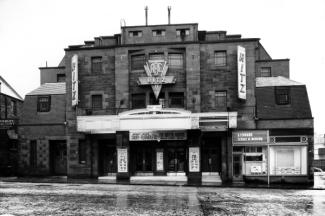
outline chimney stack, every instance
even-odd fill
[[[145,23],[147,27],[148,25],[148,6],[146,6],[145,9]]]
[[[171,6],[166,7],[168,8],[168,25],[170,25],[170,16]]]

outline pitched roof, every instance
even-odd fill
[[[32,91],[25,95],[50,95],[65,94],[66,92],[66,86],[65,82],[59,82],[57,83],[45,83],[36,89]]]
[[[279,76],[277,77],[257,77],[256,80],[256,87],[262,87],[279,86],[291,86],[304,85],[304,84],[291,80],[285,77]]]
[[[15,91],[13,87],[12,88],[8,82],[6,82],[6,81],[1,75],[0,78],[0,93],[2,93],[17,99],[22,100],[24,99]]]

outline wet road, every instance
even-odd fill
[[[325,211],[325,190],[296,190],[262,189],[220,188],[202,187],[198,188],[192,187],[148,186],[86,184],[61,184],[29,183],[18,183],[0,182],[0,214],[27,215],[324,215]]]

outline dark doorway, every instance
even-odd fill
[[[233,156],[233,180],[242,180],[243,176],[242,175],[242,154],[238,153],[234,153]]]
[[[117,152],[116,148],[115,141],[114,139],[107,139],[103,140],[99,140],[98,144],[99,146],[98,150],[99,154],[98,167],[98,171],[100,176],[104,176],[112,174],[117,172]]]
[[[138,172],[152,172],[153,170],[153,157],[154,155],[152,146],[150,144],[146,144],[142,143],[144,144],[136,144],[134,145],[135,159],[135,170]]]
[[[221,138],[217,137],[213,137],[209,138],[205,138],[204,141],[202,148],[202,172],[221,172]]]
[[[186,160],[186,151],[184,147],[175,147],[173,148],[168,148],[167,151],[167,161],[168,159],[167,171],[172,172],[185,172]]]
[[[51,175],[67,175],[67,150],[66,141],[64,140],[51,140],[50,143],[50,169]]]

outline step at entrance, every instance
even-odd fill
[[[221,185],[222,183],[222,181],[218,172],[202,172],[202,185]]]
[[[187,184],[187,176],[131,176],[130,181],[131,184],[146,184],[153,185],[158,184],[158,185],[162,184],[169,185],[183,185]]]

